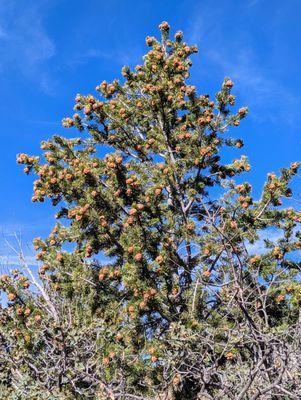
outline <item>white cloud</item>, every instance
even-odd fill
[[[7,33],[6,32],[2,26],[0,26],[0,39],[3,39],[7,37]]]
[[[249,0],[248,5],[250,7],[252,7],[256,5],[261,1],[259,0]]]
[[[279,230],[272,228],[273,229],[269,229],[263,230],[258,232],[259,239],[253,243],[254,244],[248,243],[246,244],[246,248],[249,254],[263,254],[267,251],[264,240],[267,239],[276,244],[281,237],[283,237],[283,232]]]
[[[225,75],[229,75],[237,84],[238,90],[241,96],[251,109],[253,109],[257,119],[261,120],[268,119],[274,123],[281,120],[293,125],[295,115],[295,108],[301,106],[301,99],[297,98],[278,82],[269,77],[256,60],[254,53],[251,48],[243,48],[237,51],[236,55],[230,61],[221,51],[211,50],[208,54],[211,60],[221,67]]]
[[[267,248],[265,246],[265,240],[269,240],[270,242],[274,243],[275,246],[277,246],[279,240],[284,238],[284,234],[283,230],[275,228],[267,228],[267,229],[259,231],[258,233],[259,239],[252,244],[250,243],[246,243],[246,248],[249,254],[263,254],[267,252]],[[299,250],[295,252],[295,254],[301,255],[301,251]],[[298,233],[298,229],[294,229],[294,234]]]
[[[226,76],[230,76],[234,80],[235,84],[234,92],[239,94],[240,101],[248,105],[251,112],[250,117],[262,121],[267,120],[275,124],[281,122],[291,125],[295,124],[301,103],[301,96],[293,94],[286,86],[285,83],[274,77],[270,65],[273,60],[269,59],[267,54],[264,59],[256,54],[253,48],[253,42],[254,38],[249,34],[247,30],[239,31],[237,29],[236,35],[224,35],[228,26],[225,17],[226,9],[222,7],[217,8],[213,14],[212,9],[205,5],[196,9],[195,13],[196,17],[191,21],[189,41],[200,44],[201,50],[204,55],[205,61],[208,68],[219,71],[221,80]],[[247,8],[241,7],[240,13],[248,13]],[[259,2],[255,0],[245,4],[251,6]],[[269,39],[273,44],[273,36]]]
[[[43,20],[47,6],[47,2],[35,3],[30,2],[21,8],[19,1],[13,0],[7,3],[1,2],[0,19],[0,71],[14,71],[18,74],[22,75],[38,84],[45,92],[51,92],[53,82],[48,71],[45,67],[45,62],[52,58],[56,52],[55,45],[47,33],[43,24]]]
[[[66,62],[66,66],[67,65],[72,68],[80,66],[90,62],[91,59],[100,60],[114,64],[114,69],[116,65],[122,66],[125,65],[132,65],[135,60],[137,60],[137,62],[141,61],[141,54],[132,50],[125,52],[120,49],[113,48],[108,51],[104,51],[100,49],[90,48],[90,49],[76,53],[77,54],[72,54]]]
[[[14,255],[0,255],[0,266],[5,267],[16,267],[21,265],[20,259],[18,256]],[[31,255],[26,255],[28,256],[24,256],[25,261],[28,265],[33,266],[39,265],[38,264],[38,262],[35,257]]]

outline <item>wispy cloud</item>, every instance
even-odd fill
[[[247,251],[248,249],[249,254],[264,254],[267,250],[265,244],[265,240],[267,239],[272,242],[276,245],[279,239],[283,238],[283,232],[279,230],[275,229],[266,229],[268,230],[263,230],[259,232],[258,233],[259,238],[253,243],[247,243],[246,245]]]
[[[32,265],[37,265],[37,261],[35,257],[36,252],[35,251],[32,243],[33,235],[34,230],[37,228],[37,224],[25,224],[7,223],[0,226],[0,265],[16,264],[20,264],[19,256],[22,252],[28,262]]]
[[[248,5],[250,7],[252,7],[256,5],[261,1],[259,0],[249,0]]]
[[[45,8],[47,11],[47,3],[44,1],[34,3],[30,2],[24,7],[20,7],[20,1],[13,0],[7,3],[1,2],[0,19],[0,72],[4,73],[13,70],[17,73],[33,81],[41,87],[45,92],[52,92],[53,79],[52,81],[49,70],[45,64],[45,62],[52,58],[56,52],[55,45],[48,35],[44,25]]]
[[[5,267],[3,268],[7,267],[11,268],[14,267],[19,266],[23,263],[20,262],[20,258],[18,256],[8,255],[4,255],[0,256],[0,266]],[[25,262],[30,266],[34,266],[38,265],[38,263],[35,257],[30,255],[26,255],[28,256],[24,256]]]
[[[0,239],[0,271],[4,269],[9,269],[14,267],[21,266],[20,255],[22,254],[26,263],[31,266],[37,266],[38,262],[35,256],[35,251],[31,242],[25,239],[23,232],[24,231],[28,230],[29,227],[22,229],[20,227],[13,224],[0,227],[1,234]]]
[[[228,24],[224,16],[228,11],[224,3],[213,13],[206,3],[201,7],[197,7],[189,28],[190,34],[189,40],[195,43],[200,43],[201,50],[205,55],[205,61],[209,70],[216,70],[221,74],[221,79],[225,76],[230,76],[236,82],[235,92],[239,94],[240,100],[249,106],[252,112],[251,117],[261,121],[265,120],[274,123],[280,122],[293,125],[296,121],[301,103],[301,96],[293,93],[286,87],[285,83],[276,78],[271,67],[273,61],[266,55],[259,57],[254,50],[254,44],[259,45],[247,30],[235,31],[235,25]],[[256,5],[260,0],[252,0],[243,4],[240,9],[235,9],[237,15],[246,15],[250,12],[249,8]],[[232,36],[226,31],[231,26]],[[273,43],[273,37],[269,37],[270,42]]]
[[[278,245],[280,240],[284,239],[284,234],[283,230],[275,228],[269,228],[264,230],[260,230],[258,233],[258,240],[257,240],[253,243],[247,243],[246,245],[247,251],[248,249],[249,254],[263,254],[267,252],[267,249],[265,244],[265,240],[267,240],[271,242],[276,246]],[[301,251],[299,250],[294,252],[294,254],[299,256],[301,255]],[[296,228],[294,232],[295,234],[299,231]],[[296,240],[296,237],[293,238]]]
[[[2,26],[0,26],[0,39],[3,39],[7,37],[7,33],[6,32]]]
[[[109,62],[115,66],[131,65],[135,61],[141,61],[141,56],[140,52],[134,50],[128,51],[124,51],[121,49],[111,49],[108,51],[92,48],[77,53],[73,53],[66,62],[66,65],[73,69],[91,62],[92,59],[96,60],[100,60],[105,62]]]
[[[76,53],[77,54],[72,54],[67,61],[67,65],[72,68],[76,68],[90,62],[91,59],[97,59],[110,61],[116,63],[114,62],[119,61],[119,59],[115,53],[111,51],[106,52],[98,49],[90,48],[90,49]]]
[[[301,106],[301,98],[294,95],[285,87],[277,81],[269,77],[267,73],[256,60],[255,54],[251,48],[240,48],[240,45],[234,56],[230,61],[222,50],[210,50],[207,56],[220,67],[225,75],[229,75],[236,82],[240,96],[253,111],[256,119],[261,120],[269,119],[273,123],[281,121],[292,125],[296,116],[296,110]]]

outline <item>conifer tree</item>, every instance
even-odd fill
[[[244,179],[251,166],[244,154],[229,162],[222,161],[230,151],[240,152],[244,141],[228,135],[249,112],[246,107],[236,107],[232,80],[227,76],[215,97],[199,93],[190,82],[191,55],[198,49],[184,42],[182,32],[177,32],[171,40],[169,23],[163,21],[160,25],[161,38],[147,37],[146,42],[150,49],[139,66],[122,68],[122,79],[100,83],[96,88],[97,94],[77,95],[75,99],[75,114],[63,120],[63,126],[70,129],[71,135],[55,136],[41,144],[42,158],[19,153],[17,161],[25,166],[25,173],[36,173],[32,202],[42,202],[48,198],[57,209],[55,226],[47,238],[35,238],[34,244],[40,264],[39,277],[34,276],[21,253],[21,267],[1,277],[0,287],[8,302],[0,311],[0,391],[6,399],[119,399],[180,400],[213,399],[298,399],[301,387],[299,346],[301,324],[299,312],[301,296],[299,249],[301,245],[299,228],[301,213],[286,203],[292,195],[289,182],[297,174],[299,163],[295,162],[277,174],[269,173],[259,200],[253,197],[251,184]],[[256,253],[251,248],[270,232],[278,232],[263,242],[264,251]]]

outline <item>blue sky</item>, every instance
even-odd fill
[[[21,232],[25,244],[34,237],[47,235],[52,225],[54,211],[49,204],[31,204],[32,178],[25,176],[15,162],[16,152],[40,154],[39,142],[55,133],[67,134],[59,122],[64,116],[71,115],[75,93],[93,93],[95,86],[104,79],[110,80],[120,76],[120,69],[124,64],[134,65],[141,62],[141,58],[146,51],[145,36],[158,34],[157,26],[163,20],[167,20],[174,30],[182,29],[187,42],[198,44],[199,52],[193,59],[192,82],[198,86],[199,92],[214,94],[225,76],[230,76],[235,82],[234,90],[239,105],[249,105],[250,115],[235,132],[234,136],[242,136],[245,142],[243,153],[249,156],[253,168],[249,178],[257,192],[264,181],[266,173],[287,165],[292,161],[300,159],[301,131],[299,124],[301,104],[301,54],[300,50],[301,30],[301,2],[297,0],[282,1],[278,0],[186,0],[144,1],[98,0],[74,1],[60,0],[0,0],[0,80],[1,90],[0,105],[2,154],[0,161],[1,196],[0,201],[0,257],[10,254],[4,239],[12,240],[13,232]],[[301,196],[297,182],[294,199],[297,205]]]

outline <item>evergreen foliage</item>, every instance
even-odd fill
[[[96,86],[97,95],[76,95],[75,114],[63,120],[63,126],[79,132],[76,138],[56,136],[42,143],[43,158],[20,154],[17,161],[25,166],[25,172],[37,174],[32,201],[41,202],[48,197],[57,208],[57,222],[47,239],[35,238],[34,243],[40,265],[38,278],[32,274],[21,256],[22,268],[0,277],[0,288],[7,298],[7,305],[0,308],[0,397],[11,400],[126,399],[194,400],[199,399],[298,399],[301,387],[299,342],[301,323],[299,313],[301,294],[299,251],[301,247],[299,227],[301,213],[282,200],[292,196],[290,181],[297,173],[300,163],[294,162],[279,174],[269,173],[259,201],[253,198],[251,184],[236,176],[250,171],[248,159],[243,155],[231,162],[222,161],[231,153],[243,148],[243,141],[229,136],[228,130],[239,125],[248,112],[246,107],[236,108],[231,78],[225,78],[215,98],[199,94],[189,79],[190,57],[198,49],[185,43],[181,31],[170,39],[168,22],[160,23],[161,40],[148,36],[145,41],[150,48],[142,63],[131,70],[128,66],[122,69],[122,79]],[[264,241],[264,252],[252,253],[252,244],[262,240],[262,234],[277,231],[277,238]]]

